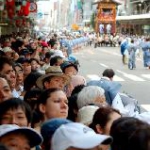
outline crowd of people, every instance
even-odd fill
[[[121,47],[122,60],[123,64],[128,64],[128,68],[131,70],[135,69],[136,67],[136,57],[139,56],[139,55],[142,50],[143,62],[143,66],[146,68],[150,69],[150,37],[148,36],[143,37],[135,36],[128,36],[123,39],[125,40],[122,40],[121,44],[120,48]]]
[[[0,146],[1,150],[28,150],[32,148],[39,150],[124,150],[150,150],[149,140],[150,142],[150,112],[141,112],[137,100],[123,93],[120,93],[121,84],[112,80],[115,74],[114,69],[107,69],[102,73],[99,81],[89,81],[88,83],[83,75],[79,74],[80,61],[72,54],[75,52],[87,47],[91,42],[90,38],[85,35],[74,37],[75,36],[66,35],[58,36],[57,34],[53,34],[47,39],[42,37],[34,39],[27,33],[22,33],[1,37],[0,64]]]

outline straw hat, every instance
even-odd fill
[[[41,89],[45,88],[43,86],[43,80],[48,77],[54,76],[61,77],[64,79],[66,85],[67,84],[68,84],[70,80],[70,77],[64,74],[61,69],[60,66],[51,66],[45,70],[45,75],[43,75],[37,79],[36,83],[39,88]]]

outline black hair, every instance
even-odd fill
[[[24,83],[24,90],[27,91],[31,90],[35,85],[36,88],[36,82],[38,78],[42,76],[42,74],[38,72],[32,72],[25,78]]]
[[[52,57],[50,60],[50,66],[54,66],[58,61],[58,60],[63,59],[63,58],[59,56],[54,56],[56,57]]]
[[[58,91],[62,91],[60,89],[56,88],[50,88],[52,89],[48,89],[42,92],[38,100],[38,104],[46,104],[47,100],[51,95],[53,93]]]
[[[146,124],[144,125],[140,128],[138,129],[130,136],[128,144],[128,149],[126,150],[150,150],[150,125]]]
[[[61,65],[62,66],[60,66],[63,72],[64,73],[65,73],[65,69],[72,66],[73,67],[75,68],[78,73],[78,65],[74,63],[68,61],[64,61]]]
[[[32,110],[33,111],[36,107],[37,103],[37,99],[38,99],[42,92],[42,90],[37,88],[34,88],[26,92],[25,96],[24,97],[24,101],[29,104]]]
[[[127,150],[128,146],[129,139],[132,134],[137,130],[141,128],[142,126],[146,124],[146,123],[141,121],[138,119],[131,117],[123,117],[121,118],[120,118],[114,121],[111,127],[110,134],[111,135],[113,139],[113,144],[112,142],[111,149],[114,150]]]
[[[16,66],[20,67],[23,72],[23,66],[19,63],[14,63],[13,68],[14,66],[14,68],[16,71],[15,67],[18,67]]]
[[[21,56],[21,58],[20,56],[16,62],[17,63],[23,64],[26,63],[30,63],[30,59],[28,59],[23,56]]]
[[[30,64],[32,61],[36,61],[39,65],[40,64],[38,59],[35,58],[31,58],[30,60]]]
[[[78,109],[77,102],[77,94],[74,94],[74,95],[68,98],[68,104],[69,110],[68,111],[68,115],[67,119],[72,120],[70,121],[76,122]]]
[[[113,78],[115,74],[116,73],[112,70],[114,69],[108,69],[104,70],[104,72],[102,74],[104,77]]]
[[[9,110],[19,109],[18,108],[20,107],[25,113],[28,123],[31,123],[32,117],[32,112],[30,106],[25,102],[19,98],[11,98],[7,100],[0,103],[0,120],[4,114]]]
[[[75,87],[72,92],[71,95],[72,96],[79,93],[85,86],[84,84],[82,85],[75,86]]]
[[[100,107],[95,113],[93,117],[92,124],[91,122],[90,127],[96,132],[97,132],[96,125],[99,124],[102,129],[106,129],[105,128],[110,119],[110,115],[113,113],[116,113],[120,115],[121,117],[121,113],[117,110],[109,106],[102,106],[104,107]]]
[[[45,58],[51,58],[51,56],[55,53],[50,52],[46,52],[45,54]]]
[[[131,39],[131,43],[134,43],[134,39]]]
[[[11,66],[13,66],[13,63],[9,58],[5,57],[0,57],[0,72],[1,72],[5,64],[7,64]]]

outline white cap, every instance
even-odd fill
[[[13,50],[9,47],[4,47],[3,50],[4,53],[9,52],[13,52]]]
[[[78,113],[78,117],[79,121],[80,122],[84,124],[88,125],[92,122],[93,118],[93,117],[95,113],[99,108],[100,107],[96,106],[88,105],[89,106],[85,106],[80,109],[79,109]]]
[[[69,124],[62,125],[56,130],[52,138],[51,145],[51,150],[65,150],[70,147],[78,148],[83,149],[90,149],[95,147],[101,144],[109,144],[112,142],[112,138],[109,136],[97,134],[90,128],[82,124],[78,123],[67,123]]]
[[[36,132],[36,131],[31,128],[25,127],[19,127],[18,125],[12,124],[3,124],[5,125],[0,125],[0,138],[6,135],[13,133],[18,133],[18,132],[23,134],[26,135],[26,136],[28,139],[30,143],[31,148],[33,147],[41,144],[43,139],[42,139],[41,135]]]
[[[65,57],[62,51],[60,50],[54,50],[54,54],[50,57],[52,58],[56,56],[61,56],[59,57],[65,58]]]

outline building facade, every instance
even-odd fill
[[[118,11],[117,22],[118,28],[118,32],[130,34],[146,35],[150,34],[150,0],[127,0],[126,3],[123,4]]]

